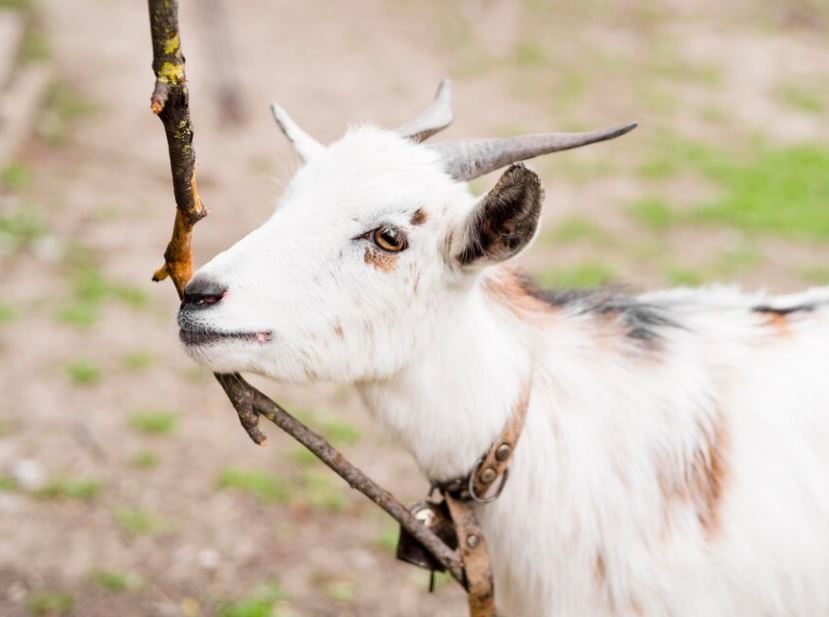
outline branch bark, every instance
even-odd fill
[[[170,276],[181,299],[185,285],[192,275],[191,237],[194,225],[208,214],[198,194],[195,173],[195,151],[192,146],[193,130],[189,110],[189,91],[186,84],[185,61],[181,48],[178,21],[178,0],[149,1],[150,22],[153,51],[153,69],[156,79],[151,99],[151,109],[162,121],[166,135],[177,211],[172,236],[164,255],[165,264],[154,273],[153,280],[160,281]]]
[[[156,79],[151,99],[151,109],[162,121],[167,139],[176,207],[176,213],[172,236],[164,255],[165,263],[152,277],[157,282],[170,276],[180,297],[192,273],[191,239],[194,225],[208,214],[197,192],[192,126],[189,110],[189,98],[178,24],[178,0],[148,0],[153,50],[153,69]],[[259,417],[264,416],[305,446],[352,487],[361,492],[385,511],[423,544],[460,584],[464,585],[464,575],[459,555],[451,549],[435,534],[418,521],[405,506],[351,463],[323,437],[302,424],[276,403],[248,383],[238,374],[214,374],[237,412],[244,429],[256,444],[266,444],[266,436],[258,426]]]

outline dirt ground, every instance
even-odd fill
[[[392,559],[395,531],[389,520],[273,428],[267,449],[251,444],[218,386],[180,351],[174,319],[177,303],[172,286],[149,281],[169,235],[174,210],[162,127],[147,109],[153,79],[146,3],[99,0],[53,0],[36,6],[57,81],[37,132],[0,188],[0,615],[155,616],[445,616],[464,614],[464,598],[451,583],[428,595],[426,575]],[[721,200],[784,166],[812,164],[789,149],[811,143],[817,160],[829,154],[829,13],[815,0],[708,2],[634,0],[548,3],[537,0],[352,2],[228,1],[224,26],[210,17],[216,2],[182,2],[183,45],[188,62],[201,192],[211,214],[195,231],[197,265],[264,221],[298,162],[273,124],[267,105],[276,99],[322,141],[336,139],[348,124],[369,121],[390,127],[404,122],[428,103],[440,78],[453,78],[457,120],[445,138],[603,127],[636,118],[642,126],[623,140],[537,162],[548,191],[543,233],[523,262],[545,282],[582,285],[612,279],[640,288],[719,281],[786,291],[829,281],[829,203],[825,184],[807,174],[791,179],[818,208],[796,210],[784,228]],[[288,387],[256,380],[267,392],[331,437],[365,471],[406,501],[419,499],[428,486],[409,458],[374,426],[351,388],[324,385]],[[244,123],[231,124],[217,94],[228,75],[238,84]],[[719,215],[693,216],[707,203],[720,203]],[[473,185],[483,191],[493,180],[487,177]],[[774,188],[754,191],[764,200]]]

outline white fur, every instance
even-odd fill
[[[829,616],[829,309],[821,308],[791,316],[784,331],[750,308],[759,304],[829,303],[829,289],[782,298],[742,295],[730,289],[680,290],[643,295],[637,300],[658,307],[681,327],[659,327],[660,341],[652,346],[628,338],[609,317],[565,307],[542,315],[522,314],[487,293],[484,282],[503,275],[501,264],[473,271],[460,270],[449,257],[477,200],[444,173],[434,152],[376,128],[354,129],[299,170],[272,219],[198,272],[229,287],[222,302],[198,314],[199,325],[228,332],[270,330],[271,343],[231,341],[191,349],[197,359],[216,371],[253,371],[284,381],[331,380],[356,384],[372,413],[411,452],[426,475],[437,481],[466,473],[504,425],[525,378],[534,373],[529,414],[504,493],[498,501],[478,508],[491,553],[500,612],[511,617],[634,615],[661,616]],[[693,501],[665,495],[664,484],[683,486],[696,455],[706,454],[715,431],[725,470],[715,523],[707,530]],[[364,259],[371,241],[355,238],[386,221],[407,231],[410,243],[390,272],[375,268]],[[409,222],[418,208],[428,215],[423,225]]]

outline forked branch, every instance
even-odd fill
[[[189,110],[189,93],[187,88],[178,22],[178,0],[148,0],[153,48],[153,68],[156,80],[151,99],[151,110],[162,120],[167,138],[174,193],[177,208],[172,237],[164,254],[165,264],[153,275],[153,280],[159,281],[170,276],[180,297],[192,273],[191,237],[194,225],[208,214],[198,195],[195,172],[195,152],[193,148],[193,130]],[[463,584],[463,571],[459,556],[436,535],[422,524],[390,493],[383,489],[352,464],[324,438],[298,421],[280,406],[249,384],[239,374],[215,374],[237,412],[242,425],[255,444],[264,444],[267,438],[258,426],[259,417],[264,416],[309,449],[353,488],[358,490],[389,514],[428,549],[447,569],[456,580]]]

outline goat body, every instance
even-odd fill
[[[785,297],[740,294],[730,289],[679,290],[631,297],[609,292],[544,293],[535,289],[507,264],[529,245],[538,227],[544,194],[537,176],[524,166],[512,166],[482,199],[472,196],[463,180],[514,160],[599,139],[620,131],[509,142],[504,150],[498,140],[432,149],[419,143],[439,125],[421,117],[406,135],[365,126],[326,147],[307,136],[277,107],[278,121],[305,159],[271,220],[202,267],[187,288],[178,323],[189,354],[216,372],[251,371],[292,383],[325,380],[356,384],[372,414],[410,451],[429,479],[441,481],[466,474],[503,427],[524,383],[531,378],[530,408],[504,492],[496,502],[477,507],[492,559],[499,610],[511,617],[768,615],[777,616],[829,616],[829,289]]]
[[[604,294],[542,299],[512,272],[502,267],[486,276],[465,316],[449,320],[431,354],[392,380],[360,387],[369,407],[411,451],[429,477],[444,479],[467,472],[506,419],[523,380],[533,372],[529,417],[500,500],[477,507],[492,557],[498,599],[505,615],[530,617],[593,615],[825,615],[829,610],[829,409],[829,381],[824,374],[829,358],[829,289],[781,298],[742,295],[731,289],[680,290],[626,298]]]

